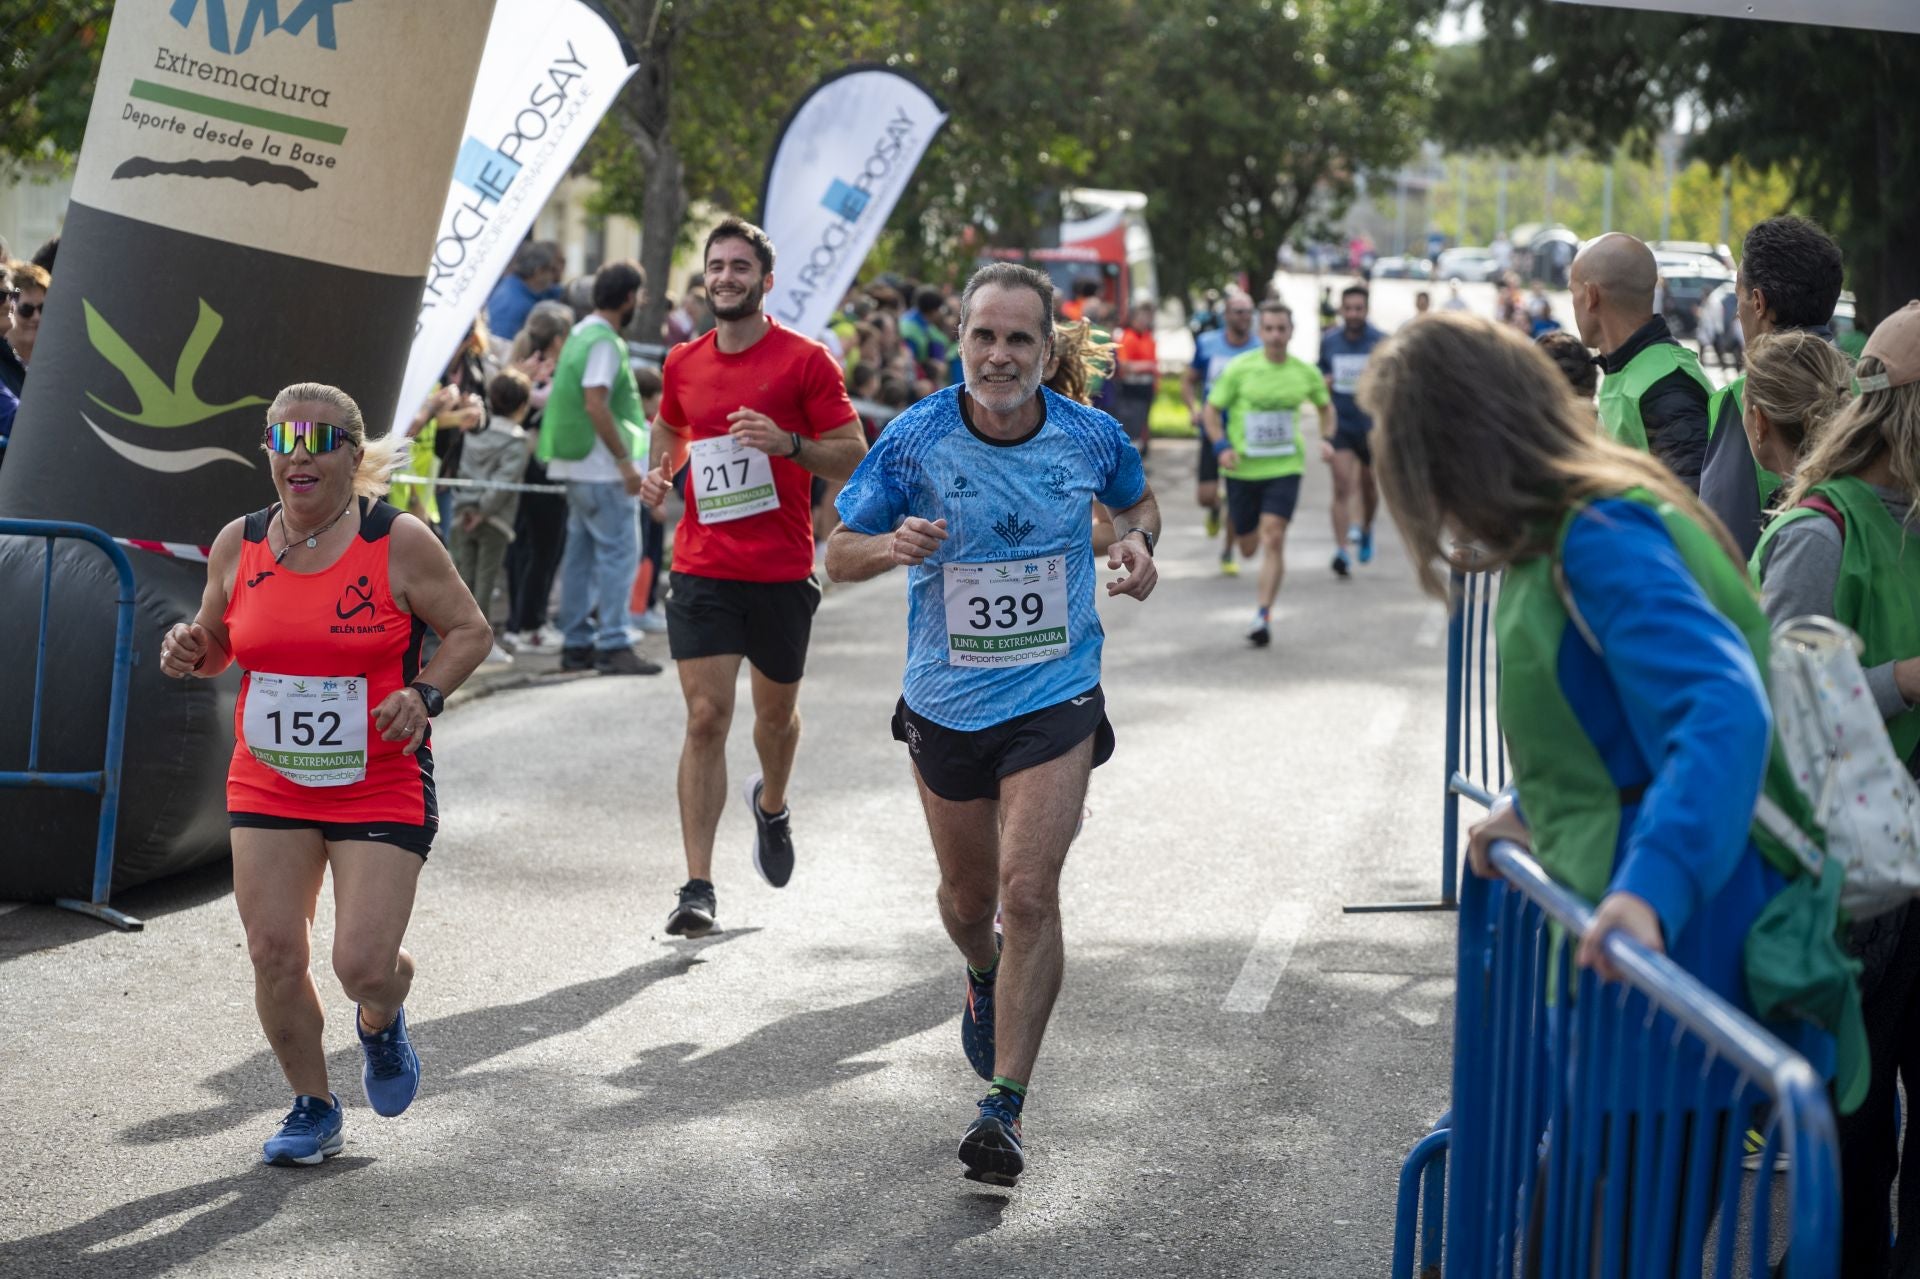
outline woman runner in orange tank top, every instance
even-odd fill
[[[266,447],[279,502],[225,526],[213,545],[203,603],[194,621],[175,624],[162,642],[161,667],[168,676],[212,678],[234,664],[243,671],[228,784],[235,898],[255,971],[256,1010],[296,1098],[262,1155],[268,1163],[316,1165],[343,1147],[341,1105],[328,1086],[320,998],[310,973],[309,932],[325,874],[332,869],[336,913],[333,967],[346,993],[356,1001],[367,1101],[382,1116],[402,1113],[418,1090],[420,1064],[407,1035],[403,1005],[415,970],[402,944],[418,880],[438,824],[429,741],[429,719],[491,649],[491,630],[436,536],[423,523],[378,500],[403,452],[384,439],[369,442],[357,404],[339,389],[311,382],[283,389],[269,412]],[[423,671],[418,658],[429,626],[442,637],[440,647]]]

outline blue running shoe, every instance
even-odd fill
[[[264,1163],[280,1166],[307,1166],[319,1164],[344,1149],[343,1113],[335,1094],[327,1100],[308,1095],[299,1095],[274,1136],[263,1144],[262,1155]]]
[[[370,1035],[361,1030],[357,1011],[356,1026],[364,1053],[363,1085],[369,1105],[378,1114],[385,1117],[398,1116],[408,1108],[418,1091],[421,1073],[420,1061],[407,1035],[404,1008],[400,1008],[389,1026],[376,1034]]]
[[[990,1081],[994,1078],[995,1037],[994,1026],[994,993],[997,967],[983,979],[975,976],[970,965],[967,969],[967,990],[961,1025],[963,1049],[970,1065],[984,1079]]]
[[[1357,541],[1359,562],[1363,564],[1369,563],[1373,557],[1373,533],[1371,527],[1366,527],[1360,531]]]
[[[1013,1186],[1025,1168],[1021,1131],[1021,1101],[1012,1094],[996,1088],[978,1103],[979,1116],[963,1134],[957,1158],[966,1166],[965,1176],[969,1179],[1002,1186]]]

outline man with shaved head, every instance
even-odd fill
[[[1620,442],[1649,451],[1697,493],[1709,434],[1708,400],[1712,390],[1693,352],[1677,343],[1663,317],[1652,310],[1659,270],[1651,250],[1638,239],[1619,233],[1608,233],[1586,245],[1573,262],[1569,280],[1575,319],[1581,341],[1601,352],[1599,363],[1605,374],[1599,395],[1599,416],[1609,435]]]

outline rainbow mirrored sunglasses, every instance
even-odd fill
[[[297,447],[304,444],[310,455],[325,453],[353,443],[353,438],[346,428],[325,422],[305,421],[287,421],[268,424],[267,433],[267,447],[272,453],[291,455]]]

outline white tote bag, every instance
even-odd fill
[[[1827,835],[1827,854],[1840,858],[1846,874],[1841,904],[1856,921],[1884,913],[1920,894],[1920,791],[1896,754],[1859,661],[1860,641],[1852,631],[1833,619],[1812,615],[1787,619],[1772,629],[1770,694],[1778,735],[1797,783]],[[1817,864],[1819,853],[1777,806],[1763,796],[1755,814],[1758,822],[1810,864]]]

